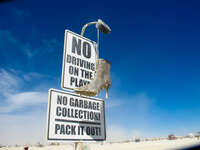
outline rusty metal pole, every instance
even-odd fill
[[[83,143],[81,142],[75,142],[75,150],[83,150]]]

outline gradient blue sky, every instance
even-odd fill
[[[60,85],[62,66],[62,59],[64,39],[64,30],[68,29],[76,33],[80,33],[82,26],[91,21],[95,21],[100,18],[104,21],[111,27],[112,31],[109,35],[100,34],[100,57],[111,61],[111,71],[112,85],[109,94],[109,99],[106,103],[106,120],[109,139],[109,137],[118,137],[122,139],[138,136],[146,137],[163,136],[173,133],[177,135],[186,135],[189,133],[195,133],[200,130],[200,37],[200,2],[196,1],[170,0],[166,1],[154,0],[126,1],[92,1],[88,0],[82,1],[56,1],[15,0],[5,3],[0,3],[0,125],[0,144],[30,143],[45,141],[45,130],[47,99],[48,88],[55,88],[60,89]],[[96,29],[94,25],[86,29],[85,37],[96,41]],[[104,99],[104,92],[101,92],[100,97]]]

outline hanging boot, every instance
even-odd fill
[[[104,87],[106,91],[106,100],[108,97],[108,88],[109,88],[111,84],[110,77],[110,63],[107,61],[103,59],[97,59],[97,63],[96,72],[94,78],[89,84],[73,90],[80,95],[91,96],[96,96]]]

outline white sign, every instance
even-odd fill
[[[105,120],[105,108],[104,101],[101,99],[85,97],[80,96],[76,94],[71,93],[53,89],[50,89],[49,92],[48,104],[47,123],[47,140],[50,141],[62,142],[65,141],[102,141],[106,139]]]
[[[94,76],[95,69],[96,65],[96,55],[97,57],[96,51],[97,45],[95,42],[88,39],[84,37],[72,32],[68,30],[65,30],[65,36],[64,47],[63,60],[62,77],[61,84],[61,88],[66,89],[71,89],[78,88],[89,83]]]

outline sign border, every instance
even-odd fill
[[[47,140],[50,141],[58,141],[56,142],[61,141],[66,142],[81,141],[105,141],[106,139],[106,124],[105,120],[106,122],[105,117],[105,103],[103,99],[96,98],[92,97],[93,98],[89,97],[81,96],[77,94],[69,92],[59,90],[51,88],[50,90],[49,88],[48,95],[48,102],[47,117],[47,126],[46,130]],[[50,127],[49,129],[50,123],[50,114],[51,110],[50,112],[51,108],[51,92],[53,91],[58,92],[64,94],[68,94],[73,96],[77,96],[82,98],[86,98],[91,100],[102,101],[103,103],[103,107],[104,123],[104,138],[102,139],[63,139],[51,138],[49,137],[49,133]]]
[[[97,43],[96,42],[82,36],[69,30],[65,30],[64,45],[63,56],[62,71],[61,84],[61,88],[65,90],[67,89],[68,90],[73,90],[73,88],[64,87],[64,79],[65,65],[66,54],[67,40],[67,34],[70,33],[75,35],[88,41],[93,43],[97,45]]]

